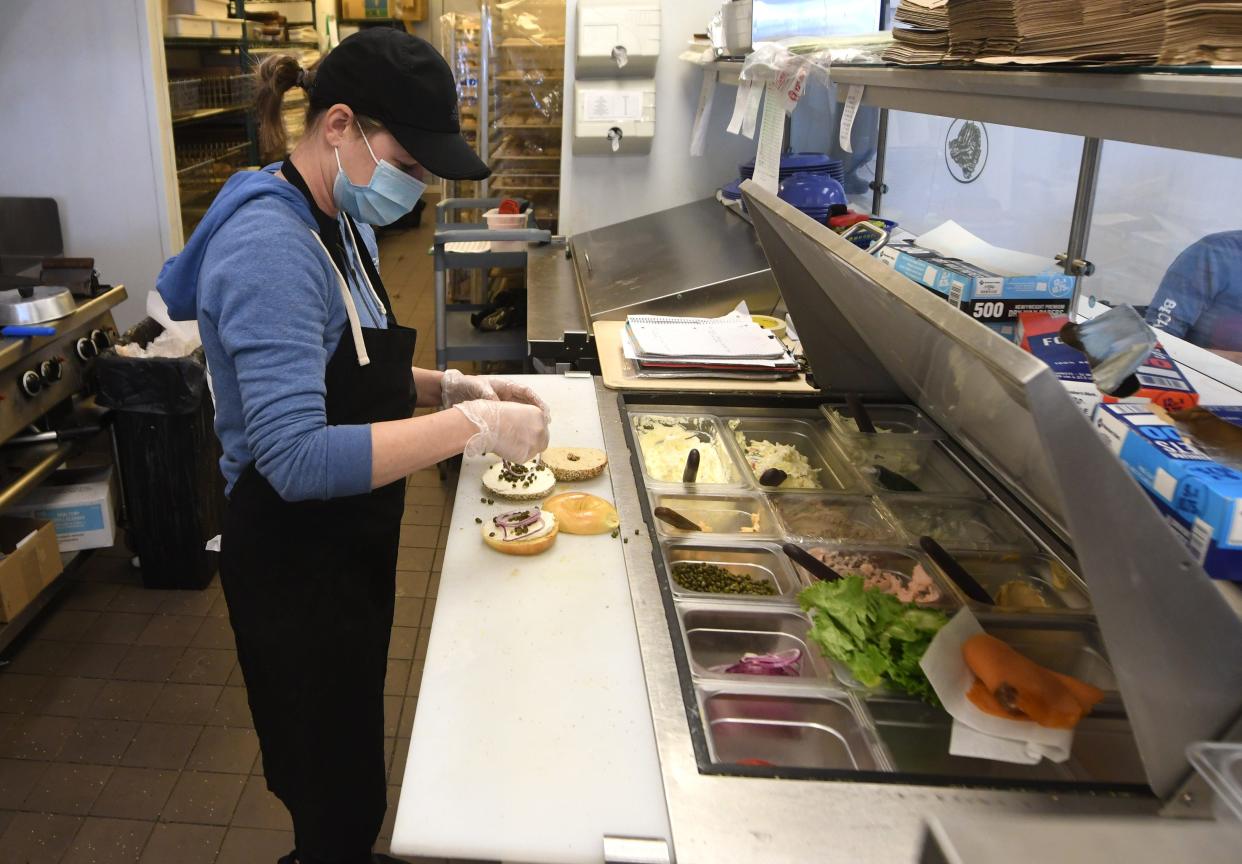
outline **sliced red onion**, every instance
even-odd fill
[[[538,523],[541,518],[541,511],[537,507],[526,510],[506,512],[494,517],[493,521],[499,527],[509,529],[525,527]]]
[[[800,673],[798,666],[802,656],[801,650],[797,648],[769,654],[746,653],[735,663],[711,667],[710,671],[731,674],[742,674],[776,676],[799,677]]]

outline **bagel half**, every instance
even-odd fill
[[[502,539],[502,533],[492,520],[485,520],[480,527],[484,542],[490,547],[504,554],[520,556],[530,556],[539,554],[551,548],[559,532],[559,528],[555,515],[548,513],[541,513],[545,525],[551,523],[547,531],[533,538],[508,540]]]
[[[607,456],[603,450],[592,448],[579,448],[556,447],[545,450],[541,457],[542,461],[552,472],[557,480],[563,482],[577,482],[596,478],[602,474],[607,464]]]
[[[585,492],[565,492],[553,496],[543,503],[543,512],[554,514],[558,527],[568,534],[583,535],[596,535],[611,532],[619,526],[619,517],[615,508],[610,502]]]
[[[482,484],[485,490],[493,496],[515,501],[536,501],[549,495],[555,487],[556,478],[552,471],[536,459],[529,462],[514,465],[498,462],[489,467],[482,477]]]

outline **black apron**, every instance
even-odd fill
[[[285,502],[251,463],[230,492],[222,538],[220,572],[256,732],[260,742],[267,786],[291,812],[300,862],[368,862],[386,812],[383,693],[395,593],[395,576],[405,485],[401,480],[367,494],[321,501]],[[410,418],[416,397],[411,369],[416,331],[395,326],[390,314],[390,329],[361,329],[369,365],[360,365],[354,337],[348,324],[326,369],[326,412],[329,425],[364,424]],[[385,307],[391,306],[368,255],[362,263]],[[284,172],[316,208],[299,176]],[[366,248],[350,222],[359,251]]]

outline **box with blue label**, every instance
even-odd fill
[[[111,547],[115,539],[115,523],[112,490],[112,467],[70,468],[57,471],[41,485],[7,510],[5,514],[49,521],[54,525],[59,548],[62,552]]]
[[[944,256],[937,252],[911,243],[889,245],[880,251],[878,258],[898,272],[944,298],[953,305],[1012,341],[1016,341],[1018,316],[1024,313],[1039,312],[1065,316],[1069,312],[1075,285],[1075,277],[1055,272],[1032,275],[999,275],[961,259]]]
[[[1101,437],[1155,502],[1166,520],[1213,578],[1242,582],[1242,472],[1214,461],[1182,436],[1175,426],[1151,412],[1146,405],[1131,403],[1101,403],[1095,410],[1094,424]]]

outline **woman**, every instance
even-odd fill
[[[230,178],[181,253],[166,264],[157,283],[174,319],[198,319],[212,379],[228,502],[219,567],[269,787],[292,813],[296,847],[282,862],[317,864],[368,862],[385,813],[383,686],[395,591],[395,572],[406,475],[459,453],[494,452],[514,462],[531,458],[547,446],[547,407],[526,387],[498,380],[411,368],[416,333],[396,324],[379,274],[373,225],[388,224],[413,208],[423,190],[423,168],[452,179],[482,179],[489,172],[460,136],[454,83],[448,65],[427,42],[384,27],[348,37],[311,72],[303,72],[290,56],[270,56],[258,68],[262,144],[269,153],[284,150],[279,100],[293,86],[303,86],[310,96],[305,135],[284,163]],[[415,405],[445,408],[429,416],[411,417]]]

